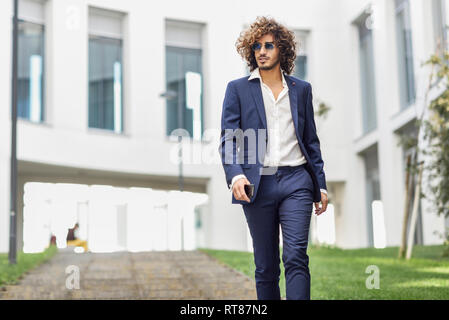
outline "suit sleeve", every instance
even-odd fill
[[[305,147],[310,157],[312,167],[315,171],[320,189],[324,189],[327,190],[326,183],[324,168],[324,163],[321,155],[320,146],[320,141],[317,135],[316,131],[316,127],[314,119],[313,99],[312,90],[310,82],[306,89],[306,99],[305,122],[304,133],[303,138]]]
[[[236,160],[240,142],[239,133],[241,130],[241,126],[240,119],[241,121],[240,102],[232,82],[231,80],[227,86],[223,103],[221,122],[221,129],[219,151],[226,178],[228,188],[230,188],[232,178],[240,174],[244,174],[243,170],[240,164],[238,164]]]

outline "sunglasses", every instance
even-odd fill
[[[261,49],[262,45],[258,42],[255,43],[251,46],[253,51],[259,51]],[[274,47],[274,43],[272,42],[265,42],[265,49],[270,50],[272,50]]]

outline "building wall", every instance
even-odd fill
[[[248,236],[245,218],[240,205],[232,205],[217,151],[218,146],[222,104],[227,81],[244,76],[244,63],[237,53],[234,44],[243,26],[250,23],[259,15],[269,14],[292,29],[309,30],[308,49],[308,81],[312,84],[313,95],[332,107],[326,119],[316,119],[331,199],[336,201],[336,245],[344,248],[368,246],[367,215],[365,205],[365,171],[362,153],[376,143],[378,147],[381,195],[384,207],[387,245],[398,245],[402,220],[403,194],[403,169],[400,161],[402,154],[397,146],[394,131],[414,117],[414,107],[399,113],[398,81],[396,71],[393,0],[374,0],[375,27],[373,34],[375,55],[376,89],[378,129],[367,135],[361,135],[361,118],[357,29],[352,23],[371,1],[347,0],[286,1],[284,5],[274,6],[268,1],[225,2],[207,1],[166,1],[162,4],[150,5],[143,1],[95,0],[48,1],[46,5],[46,102],[48,118],[44,125],[18,120],[18,158],[22,161],[102,171],[159,176],[170,180],[178,175],[178,165],[167,160],[176,144],[165,136],[165,100],[158,96],[165,90],[165,18],[203,23],[204,130],[211,130],[210,142],[193,143],[207,149],[214,158],[211,165],[184,165],[184,174],[188,177],[206,178],[205,187],[209,195],[209,206],[202,209],[204,245],[211,248],[247,250]],[[124,134],[117,134],[87,127],[88,63],[88,5],[124,13],[123,25],[124,75]],[[0,116],[0,204],[0,251],[7,251],[9,211],[9,109],[2,108]],[[431,52],[426,32],[429,22],[422,10],[426,5],[426,0],[414,0],[411,7],[417,92],[421,93],[426,73],[419,68],[420,62]],[[11,0],[0,3],[0,38],[3,43],[11,43]],[[424,218],[425,244],[438,242],[432,234],[434,227],[442,224],[430,213]],[[10,106],[10,72],[0,75],[1,104]],[[4,49],[0,54],[3,70],[10,70],[10,52]]]

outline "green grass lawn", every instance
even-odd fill
[[[37,266],[52,257],[57,251],[57,247],[53,245],[48,248],[42,253],[28,253],[18,252],[17,257],[17,264],[13,265],[9,265],[8,254],[6,253],[0,253],[0,287],[4,285],[11,284],[15,283],[21,276],[29,270]]]
[[[398,247],[390,247],[383,249],[368,248],[347,250],[325,247],[309,247],[308,251],[311,280],[311,299],[445,299],[449,299],[449,258],[442,258],[442,253],[445,247],[441,246],[415,246],[412,257],[409,261],[397,259]],[[254,279],[255,268],[252,253],[235,251],[200,249],[200,250],[240,271]],[[378,267],[380,275],[380,289],[367,289],[365,284],[367,278],[370,274],[364,272],[369,265],[374,265]],[[281,295],[285,298],[285,283],[284,272],[281,257],[281,277],[280,281]]]

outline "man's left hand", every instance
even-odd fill
[[[328,198],[326,193],[321,192],[321,201],[322,205],[320,209],[319,204],[319,202],[316,202],[314,203],[315,207],[315,213],[317,216],[326,211],[328,203]]]

